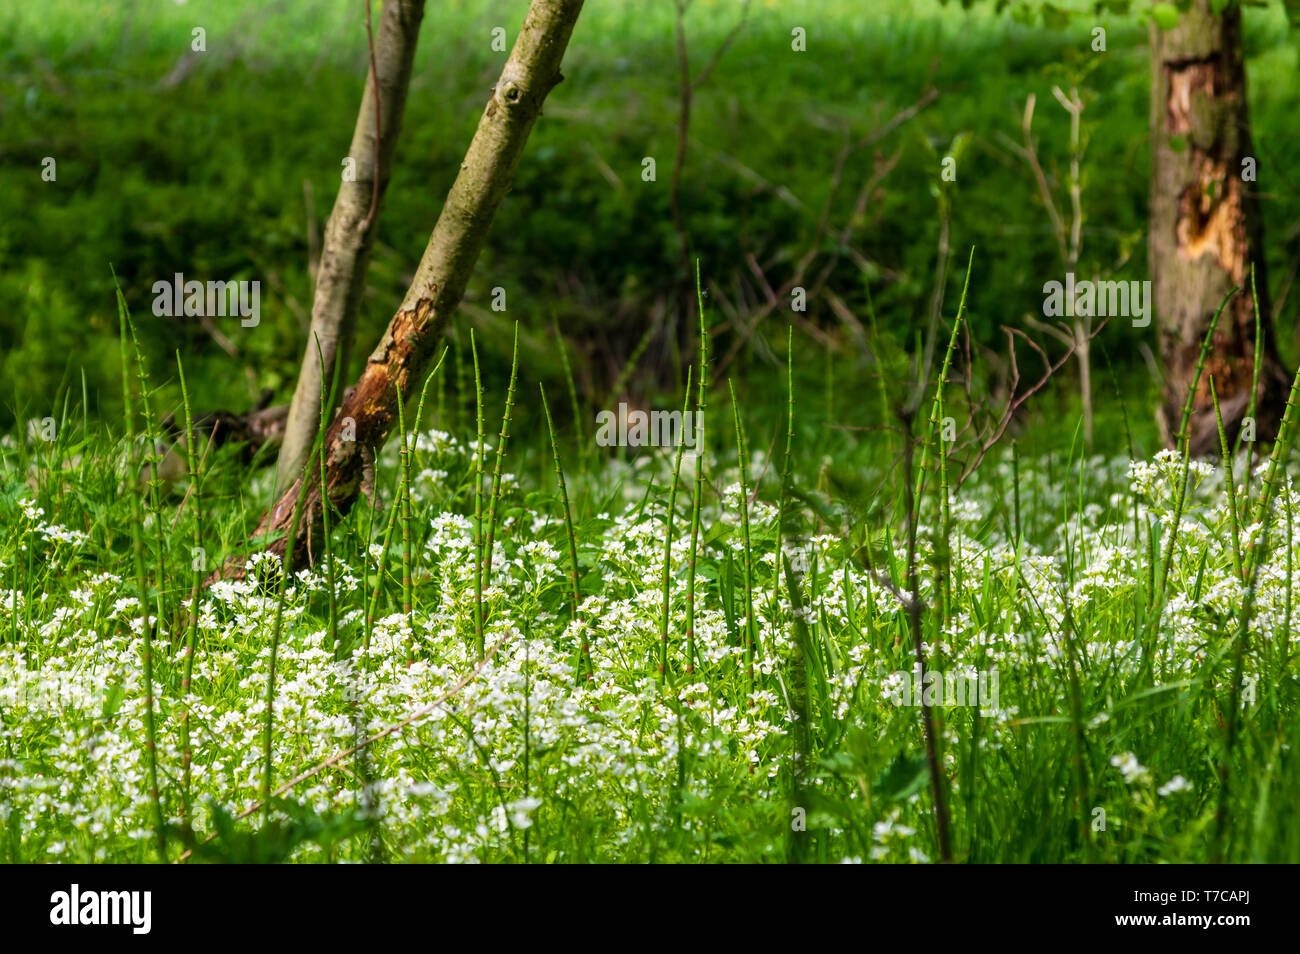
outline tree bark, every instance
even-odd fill
[[[321,539],[321,514],[327,495],[330,508],[346,515],[360,491],[366,456],[383,445],[395,423],[399,389],[404,401],[414,396],[429,368],[449,318],[458,305],[498,207],[511,186],[522,151],[548,93],[561,79],[560,66],[583,0],[533,0],[514,46],[489,100],[405,298],[325,435],[325,495],[317,468],[309,468],[300,532],[286,564],[297,568],[314,556]],[[287,548],[286,535],[299,494],[300,476],[280,495],[263,518],[258,534],[281,534],[265,548],[284,559]],[[243,556],[235,555],[212,578],[238,579],[245,575]]]
[[[328,390],[337,363],[346,367],[347,353],[360,304],[377,224],[379,206],[389,178],[405,105],[425,0],[397,0],[384,4],[378,28],[373,75],[369,68],[349,152],[355,171],[354,181],[342,181],[326,228],[312,308],[311,331],[308,337],[278,459],[278,485],[287,486],[297,475],[317,432],[322,388]],[[376,145],[375,76],[378,80],[379,133]],[[375,215],[369,215],[374,198]]]
[[[1241,35],[1241,10],[1235,5],[1214,17],[1206,0],[1195,0],[1172,30],[1150,25],[1151,67],[1150,137],[1152,164],[1150,203],[1149,263],[1165,380],[1158,418],[1165,444],[1174,446],[1201,345],[1215,312],[1231,287],[1244,289],[1226,306],[1215,333],[1209,359],[1194,397],[1189,432],[1192,455],[1217,454],[1219,441],[1208,381],[1213,376],[1230,442],[1235,440],[1250,401],[1255,359],[1255,313],[1250,290],[1250,264],[1254,260],[1261,318],[1260,381],[1256,414],[1256,440],[1273,440],[1284,404],[1287,382],[1275,346],[1263,260],[1261,224],[1252,183],[1243,180],[1243,160],[1253,157]]]

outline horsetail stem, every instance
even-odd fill
[[[321,495],[321,505],[323,552],[327,581],[327,623],[326,648],[333,652],[337,639],[337,604],[334,563],[332,556],[329,516],[329,496],[327,484],[326,451],[325,441],[319,441],[319,483]],[[340,366],[336,362],[328,397],[321,388],[318,421],[318,433],[325,433],[327,408],[333,406]],[[325,366],[318,336],[312,333],[321,367]]]
[[[1018,555],[1022,537],[1021,504],[1018,444],[1014,439],[1011,444],[1013,490],[1013,510],[1015,547]]]
[[[305,457],[298,479],[299,489],[296,497],[286,541],[285,554],[280,567],[280,581],[272,636],[265,701],[266,713],[264,722],[263,753],[264,762],[262,799],[264,823],[269,822],[271,807],[271,795],[274,772],[272,745],[274,729],[274,705],[279,644],[282,635],[284,605],[291,574],[289,570],[296,544],[299,524],[309,485],[309,473],[323,436],[323,431],[319,426],[309,454]],[[279,498],[273,489],[272,500]],[[322,502],[322,507],[327,506],[327,500]]]
[[[402,554],[402,613],[410,615],[412,606],[412,584],[411,565],[412,557],[410,491],[410,468],[408,439],[401,388],[397,388],[397,398],[400,448],[399,453],[399,505],[401,513],[403,547]]]
[[[1288,448],[1292,418],[1296,404],[1300,399],[1300,367],[1298,367],[1288,397],[1271,455],[1261,499],[1253,523],[1262,523],[1267,514],[1276,491],[1277,474],[1281,466],[1281,461]],[[1250,550],[1254,549],[1253,541]]]
[[[679,436],[666,513],[666,519],[663,568],[662,575],[662,601],[660,625],[660,654],[658,670],[661,679],[666,678],[668,647],[668,627],[670,596],[671,550],[673,535],[673,524],[682,458],[686,442],[685,433],[688,419],[693,369],[688,367],[688,372],[682,411],[682,431]]]
[[[1233,466],[1233,459],[1230,455],[1213,376],[1208,379],[1215,415],[1225,473],[1225,487],[1228,499],[1232,536],[1232,555],[1234,572],[1239,580],[1242,575],[1241,538]]]
[[[185,439],[187,466],[195,516],[193,537],[192,576],[187,639],[181,688],[182,694],[181,736],[182,742],[182,788],[180,815],[182,824],[188,824],[192,775],[192,750],[190,729],[192,672],[198,632],[199,599],[204,567],[200,560],[202,552],[203,522],[201,479],[201,458],[197,455],[191,407],[179,349],[176,353],[178,376],[185,418]]]
[[[426,377],[423,385],[413,421],[410,442],[410,446],[406,460],[407,470],[406,478],[408,498],[410,492],[411,480],[409,469],[418,448],[418,430],[423,417],[426,398],[429,385],[434,376],[438,376],[439,386],[439,401],[444,387],[445,376],[439,373],[447,354],[448,349],[445,345],[434,367]],[[406,531],[408,539],[412,538],[409,525]],[[437,602],[437,589],[435,585],[435,606]],[[433,571],[436,584],[437,567]],[[408,524],[412,517],[408,512],[407,516]]]
[[[509,426],[513,409],[518,362],[518,321],[515,324],[511,371],[494,466],[489,507],[487,539],[483,557],[484,563],[483,569],[484,587],[490,586],[494,544],[500,498],[504,452],[509,436]],[[482,639],[480,635],[479,652],[483,651]]]
[[[1238,618],[1238,630],[1235,638],[1233,676],[1231,683],[1229,705],[1224,719],[1225,729],[1223,754],[1219,762],[1219,789],[1211,857],[1215,863],[1223,862],[1225,856],[1231,776],[1231,760],[1237,738],[1244,667],[1258,586],[1260,566],[1267,556],[1268,538],[1273,512],[1271,504],[1276,491],[1277,476],[1281,461],[1288,451],[1293,410],[1300,397],[1300,367],[1294,377],[1272,452],[1256,521],[1260,526],[1257,544],[1254,538],[1250,541],[1249,560],[1246,564],[1247,589]],[[1290,502],[1285,508],[1289,516]]]
[[[425,402],[427,397],[428,386],[435,375],[439,377],[439,386],[441,391],[445,376],[438,375],[449,349],[445,345],[434,367],[427,376],[421,390],[420,400],[417,405],[416,413],[412,423],[412,454],[418,449],[418,442],[415,435],[423,418]]]
[[[120,346],[124,411],[126,428],[128,476],[130,486],[132,546],[138,588],[143,639],[143,675],[145,690],[145,756],[148,787],[147,794],[152,806],[156,842],[160,860],[166,861],[166,832],[158,783],[153,688],[152,632],[149,622],[149,601],[143,549],[143,506],[136,465],[135,438],[127,345],[129,318],[126,302],[114,271],[113,275],[119,314]]]
[[[791,475],[791,455],[792,451],[794,403],[793,396],[793,366],[792,349],[793,325],[787,327],[787,417],[786,440],[776,523],[777,528],[774,575],[774,583],[770,608],[771,618],[775,626],[784,559],[784,525]]]
[[[750,689],[754,689],[754,663],[756,652],[756,639],[753,600],[752,557],[749,510],[748,458],[742,423],[732,381],[728,377],[728,386],[730,394],[737,441],[739,472],[741,489],[740,504],[744,554],[746,624],[744,639],[744,654],[747,678]]]
[[[1166,554],[1162,566],[1159,586],[1153,596],[1156,601],[1156,610],[1153,614],[1153,626],[1158,627],[1164,604],[1164,597],[1175,552],[1179,528],[1185,503],[1190,467],[1190,435],[1189,428],[1195,395],[1210,351],[1214,333],[1223,310],[1231,299],[1242,289],[1235,285],[1226,295],[1214,315],[1205,334],[1185,399],[1179,431],[1176,437],[1181,453],[1180,474],[1176,490],[1175,505]]]
[[[383,587],[383,576],[387,563],[387,555],[389,550],[397,516],[401,510],[397,505],[390,507],[388,519],[385,528],[379,557],[376,561],[376,581],[367,610],[365,621],[364,649],[368,652],[370,645],[370,638],[380,595]]]
[[[1252,261],[1250,275],[1255,327],[1255,332],[1252,356],[1252,382],[1250,395],[1244,419],[1254,420],[1256,415],[1261,369],[1262,323],[1255,279],[1255,265]],[[1247,464],[1245,474],[1245,482],[1242,489],[1242,498],[1246,499],[1249,493],[1255,450],[1255,441],[1250,441],[1247,450]],[[1243,440],[1244,429],[1239,427],[1233,450],[1234,460]]]
[[[692,503],[690,556],[688,570],[687,597],[686,651],[685,672],[693,674],[696,655],[695,621],[697,555],[701,526],[701,509],[705,485],[705,410],[708,373],[707,331],[705,322],[699,271],[699,259],[695,261],[695,273],[699,321],[699,370],[696,405],[695,490]]]
[[[446,376],[440,375],[438,379],[438,387],[436,397],[436,412],[439,429],[448,430],[446,414]],[[444,346],[443,357],[448,349]],[[439,363],[443,360],[440,358]]]
[[[561,502],[570,560],[571,612],[571,620],[577,622],[580,602],[579,598],[578,577],[579,566],[578,562],[575,536],[564,474],[561,467],[552,419],[545,393],[544,386],[539,382],[542,404],[547,423],[555,471]],[[580,634],[580,645],[577,669],[580,678],[583,666],[587,667],[589,680],[594,677],[594,668],[591,663],[586,633]]]
[[[930,433],[941,426],[943,390],[947,383],[952,357],[956,347],[958,331],[964,317],[970,279],[973,263],[974,247],[972,247],[969,258],[958,309],[939,375],[936,395],[931,407],[931,412],[928,424]],[[915,482],[912,495],[913,505],[918,508],[921,506],[921,488],[927,463],[929,444],[928,435],[921,443],[921,456],[920,465],[916,468]],[[914,408],[919,407],[919,398],[918,403]]]
[[[946,627],[951,617],[951,529],[952,523],[948,463],[950,449],[945,438],[946,421],[944,399],[950,361],[962,317],[959,309],[936,390],[933,408],[932,429],[937,430],[939,483],[938,487],[940,527],[935,567],[938,578],[936,590],[940,603],[940,617],[942,626]]]
[[[474,371],[475,401],[477,430],[475,454],[473,468],[474,490],[474,538],[475,554],[474,569],[475,591],[474,613],[475,643],[481,657],[484,650],[483,599],[483,555],[484,549],[483,520],[483,470],[484,436],[483,397],[479,363],[474,333],[471,328],[470,340]]]
[[[791,641],[789,674],[791,683],[789,693],[792,712],[792,742],[794,753],[791,772],[790,805],[792,809],[806,808],[805,786],[810,750],[808,686],[808,653],[810,640],[800,582],[785,555],[778,557],[785,566],[785,580],[792,609],[793,637]],[[792,831],[788,841],[788,860],[795,863],[804,861],[804,840]]]

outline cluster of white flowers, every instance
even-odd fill
[[[421,546],[414,559],[414,610],[369,618],[369,598],[377,580],[393,581],[398,553],[377,519],[355,565],[340,557],[294,573],[281,596],[257,582],[281,577],[281,560],[262,552],[247,559],[248,580],[216,582],[199,596],[191,694],[180,692],[180,669],[191,661],[183,633],[154,632],[154,720],[169,814],[180,811],[183,724],[187,716],[192,752],[188,809],[198,831],[211,831],[210,802],[244,808],[261,798],[271,634],[279,617],[272,752],[277,780],[290,779],[370,737],[360,752],[304,779],[290,796],[321,815],[361,812],[380,824],[384,848],[398,858],[468,862],[520,856],[525,831],[581,829],[572,841],[594,846],[584,857],[636,859],[638,839],[673,826],[708,828],[682,810],[736,791],[775,818],[785,813],[785,786],[772,781],[796,765],[797,709],[809,704],[811,721],[886,737],[880,726],[916,718],[890,701],[912,663],[906,577],[896,559],[867,568],[835,532],[785,540],[796,578],[788,581],[773,556],[778,508],[762,502],[751,506],[753,590],[748,597],[735,470],[711,473],[723,499],[707,501],[692,604],[688,603],[689,511],[676,513],[668,562],[667,640],[664,634],[665,496],[629,495],[624,506],[584,519],[580,540],[581,606],[569,607],[571,562],[562,522],[552,513],[517,511],[498,525],[480,654],[475,619],[474,524],[463,513],[473,448],[434,430],[417,436]],[[1022,708],[1037,716],[1067,711],[1066,681],[1047,686],[1041,674],[1084,662],[1122,683],[1144,664],[1141,644],[1100,627],[1107,614],[1128,620],[1146,557],[1146,525],[1181,474],[1181,459],[1165,452],[1152,462],[1084,461],[1098,475],[1101,501],[1057,526],[1072,481],[1022,469],[1021,498],[1042,500],[1034,526],[989,517],[1006,511],[1007,464],[994,465],[995,480],[965,484],[954,498],[943,581],[931,570],[943,538],[936,527],[919,528],[919,601],[933,608],[951,592],[952,610],[922,644],[929,666],[959,674],[1000,671],[1002,703],[982,714],[980,749],[1023,745]],[[83,571],[43,578],[48,592],[0,589],[0,823],[13,823],[25,847],[67,860],[137,860],[148,852],[152,807],[146,791],[143,627],[155,605],[142,606],[134,579]],[[1195,675],[1205,664],[1205,636],[1238,611],[1245,591],[1226,556],[1227,537],[1212,470],[1196,465],[1163,621],[1165,637],[1149,663],[1170,680]],[[859,844],[869,860],[928,861],[921,794],[893,804],[851,791],[845,799],[866,813]],[[1275,546],[1261,570],[1251,634],[1295,650],[1284,554]],[[24,539],[51,550],[88,545],[86,536],[45,522],[44,509],[23,498]],[[819,680],[816,702],[799,699],[786,667],[800,649]],[[1127,750],[1109,760],[1127,786],[1150,787],[1153,773]],[[1123,716],[1089,709],[1085,731],[1103,740]],[[945,764],[955,771],[959,712],[947,710]],[[332,580],[340,600],[331,643],[320,596]],[[1159,796],[1194,790],[1193,781],[1173,774]],[[751,622],[757,637],[751,679],[745,637]],[[1300,497],[1283,488],[1276,506],[1300,509]],[[1045,553],[1028,539],[1059,541],[1060,549]],[[1202,567],[1198,554],[1212,547],[1220,558]],[[797,641],[795,621],[810,635],[810,647]],[[1162,777],[1176,767],[1150,758]],[[675,675],[659,676],[661,652]],[[310,843],[296,857],[321,857]]]

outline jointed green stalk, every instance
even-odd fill
[[[504,453],[509,436],[509,426],[514,403],[515,386],[517,374],[518,321],[515,325],[511,372],[506,398],[494,467],[489,507],[487,538],[483,557],[484,561],[483,571],[484,587],[490,586],[492,571],[494,541],[499,511]],[[480,633],[479,653],[483,653],[482,637]]]
[[[685,431],[688,419],[693,369],[688,367],[688,373],[682,412],[682,433],[678,434],[679,439],[676,454],[666,514],[664,554],[662,577],[662,601],[660,627],[660,654],[658,672],[661,680],[667,677],[668,638],[668,627],[670,596],[671,552],[676,500],[681,465],[685,443]]]
[[[905,606],[912,638],[914,655],[920,684],[924,684],[926,669],[922,622],[923,606],[920,595],[919,578],[917,570],[917,502],[913,499],[915,451],[916,439],[912,431],[912,423],[904,412],[902,424],[905,441],[903,457],[904,466],[903,481],[906,498],[904,502],[907,525],[906,569],[908,594]],[[944,792],[945,777],[943,773],[939,747],[940,738],[936,729],[932,707],[923,698],[920,706],[925,737],[927,762],[936,829],[936,837],[941,861],[949,863],[952,859],[948,812]]]
[[[1186,497],[1190,465],[1190,434],[1189,427],[1195,395],[1198,389],[1199,381],[1208,357],[1219,318],[1231,298],[1241,291],[1240,287],[1234,287],[1226,295],[1212,319],[1205,335],[1185,400],[1179,431],[1176,436],[1181,452],[1181,469],[1176,492],[1175,505],[1166,554],[1163,562],[1159,587],[1152,597],[1156,602],[1156,609],[1153,615],[1153,626],[1158,627],[1169,575],[1176,551],[1177,538]]]
[[[956,347],[958,331],[963,320],[973,262],[974,247],[972,247],[969,258],[958,310],[944,357],[928,424],[929,433],[933,433],[941,424],[943,401],[943,391],[947,383],[952,357]],[[921,504],[921,487],[927,463],[929,444],[928,437],[921,442],[921,461],[916,473],[912,496],[915,506],[919,508]],[[946,461],[942,476],[946,482]],[[946,508],[946,487],[945,498],[940,504]],[[913,409],[919,409],[919,401],[913,405]]]
[[[202,553],[203,523],[203,511],[200,467],[201,459],[197,453],[191,407],[180,354],[178,349],[176,353],[179,384],[181,389],[186,431],[185,442],[187,465],[194,511],[194,523],[191,592],[189,610],[189,622],[181,687],[182,695],[181,735],[182,741],[182,788],[180,815],[182,824],[188,824],[191,786],[192,752],[190,727],[191,709],[191,684],[199,621],[199,599],[204,567],[197,555]]]
[[[1276,491],[1278,474],[1281,468],[1282,459],[1289,448],[1290,433],[1294,407],[1300,398],[1300,368],[1298,368],[1289,393],[1287,402],[1272,451],[1261,498],[1252,523],[1263,523],[1268,514]],[[1248,550],[1253,552],[1254,546],[1253,541]]]
[[[705,424],[706,387],[708,379],[708,338],[705,320],[699,274],[699,262],[697,258],[696,263],[696,284],[699,313],[699,369],[696,406],[695,487],[692,504],[690,556],[688,570],[687,594],[686,649],[685,672],[693,673],[696,656],[695,622],[697,558],[701,527],[701,509],[706,482]]]
[[[1238,580],[1242,578],[1241,536],[1233,467],[1234,459],[1229,453],[1224,426],[1213,378],[1211,375],[1209,383],[1219,437],[1225,475],[1225,489],[1227,493],[1232,535],[1232,549],[1233,569]]]
[[[132,548],[137,579],[143,639],[143,673],[145,692],[145,756],[149,798],[153,809],[155,834],[160,860],[166,861],[166,831],[158,783],[154,702],[152,629],[149,622],[149,601],[143,549],[143,504],[139,487],[135,448],[134,411],[131,393],[127,347],[129,319],[125,298],[114,276],[119,315],[123,397],[125,418],[132,521]]]
[[[290,578],[289,563],[295,550],[301,515],[309,487],[309,474],[325,432],[318,426],[317,434],[309,453],[305,457],[298,479],[299,489],[292,512],[283,561],[280,570],[280,583],[271,643],[265,704],[266,708],[263,742],[263,823],[269,822],[271,807],[271,794],[274,776],[274,768],[272,747],[274,728],[274,706],[279,645],[282,633],[284,605]],[[278,499],[274,489],[271,500]]]
[[[483,558],[485,541],[483,530],[483,481],[484,433],[483,396],[478,358],[474,334],[471,328],[470,340],[474,371],[475,397],[477,432],[473,470],[474,490],[475,600],[474,609],[475,643],[481,656],[484,646],[483,591]]]
[[[159,438],[154,428],[149,396],[149,391],[142,354],[133,324],[128,312],[126,316],[127,327],[131,336],[140,388],[141,408],[146,441],[149,451],[147,456],[150,472],[149,484],[150,510],[154,518],[156,535],[156,565],[157,581],[156,596],[157,625],[162,625],[168,617],[165,602],[165,562],[166,554],[164,534],[165,524],[163,519],[159,489],[162,483],[158,470],[159,452]]]
[[[411,527],[412,517],[410,499],[412,482],[411,471],[418,443],[417,436],[420,422],[423,418],[425,402],[429,385],[434,376],[438,376],[440,394],[443,388],[444,378],[439,372],[448,350],[445,346],[435,365],[426,377],[423,385],[413,421],[408,445],[403,426],[403,447],[406,451],[403,463],[405,488],[402,493],[405,502],[404,517],[404,538],[406,542],[406,558],[407,568],[404,577],[409,580],[413,571],[414,560],[411,550],[413,535]],[[413,602],[411,588],[412,583],[405,586],[404,603],[409,607]],[[403,411],[399,403],[399,415]]]
[[[548,428],[557,483],[560,495],[570,559],[571,611],[571,620],[577,621],[580,603],[578,581],[578,562],[575,536],[565,479],[560,462],[553,424],[543,385],[539,382],[542,404]],[[588,679],[595,675],[590,660],[587,638],[584,631],[581,638],[577,668],[580,679],[584,665],[588,671]]]
[[[779,599],[782,570],[785,562],[783,549],[784,545],[784,523],[791,479],[794,404],[793,393],[793,368],[792,349],[793,325],[787,328],[787,418],[786,439],[777,516],[777,528],[773,590],[770,605],[770,616],[775,624]]]
[[[1220,787],[1216,812],[1216,825],[1212,853],[1213,862],[1222,862],[1225,856],[1231,784],[1231,762],[1237,736],[1245,660],[1248,652],[1249,628],[1257,593],[1260,569],[1267,556],[1268,538],[1273,515],[1272,500],[1275,495],[1281,462],[1289,450],[1290,434],[1295,407],[1300,401],[1300,368],[1298,368],[1291,387],[1270,460],[1256,522],[1260,524],[1258,542],[1251,540],[1245,567],[1247,578],[1247,591],[1240,611],[1234,649],[1234,663],[1229,705],[1225,717],[1224,751],[1219,763]]]
[[[792,740],[794,752],[791,777],[791,808],[807,811],[806,780],[811,747],[809,730],[811,713],[808,698],[808,678],[807,667],[811,640],[806,621],[801,579],[794,573],[787,557],[781,555],[778,560],[785,565],[787,587],[793,613],[793,636],[790,654],[790,701],[793,712]],[[801,863],[806,855],[805,844],[806,832],[795,832],[792,827],[788,845],[788,861]]]
[[[364,648],[368,651],[379,599],[383,586],[383,577],[387,564],[387,558],[397,517],[400,511],[400,507],[395,505],[390,508],[388,519],[386,523],[379,557],[376,562],[376,581],[367,610],[365,622]]]
[[[326,569],[327,601],[328,618],[325,645],[332,653],[337,643],[337,603],[334,562],[332,556],[327,478],[325,441],[320,441],[319,446],[319,482],[321,494],[321,508],[323,557]],[[325,433],[327,408],[332,407],[336,390],[340,365],[336,362],[328,397],[321,389],[318,422],[319,433]],[[318,337],[313,335],[321,368],[326,367]]]
[[[1250,396],[1244,418],[1254,420],[1256,413],[1261,370],[1262,322],[1255,279],[1255,267],[1252,261],[1250,274],[1255,332],[1252,359],[1252,383]],[[1249,494],[1255,447],[1255,442],[1251,441],[1247,451],[1247,465],[1243,490],[1243,497]],[[1244,433],[1243,429],[1239,428],[1233,451],[1233,460],[1240,449]]]
[[[410,475],[410,450],[404,412],[404,403],[400,387],[397,392],[400,450],[399,504],[401,513],[403,548],[402,567],[402,612],[410,615],[412,607],[412,549],[411,526]]]
[[[736,433],[741,490],[740,504],[744,551],[746,625],[744,639],[744,654],[748,684],[752,691],[754,685],[754,663],[756,652],[756,622],[754,618],[753,593],[753,574],[749,511],[748,454],[733,384],[729,377],[728,381]]]

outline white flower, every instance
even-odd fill
[[[1170,779],[1168,782],[1158,788],[1158,795],[1165,796],[1178,792],[1191,790],[1191,785],[1183,776],[1179,774]]]
[[[1132,784],[1150,781],[1149,771],[1140,764],[1132,752],[1125,752],[1111,758],[1110,764],[1119,769],[1126,784]]]

